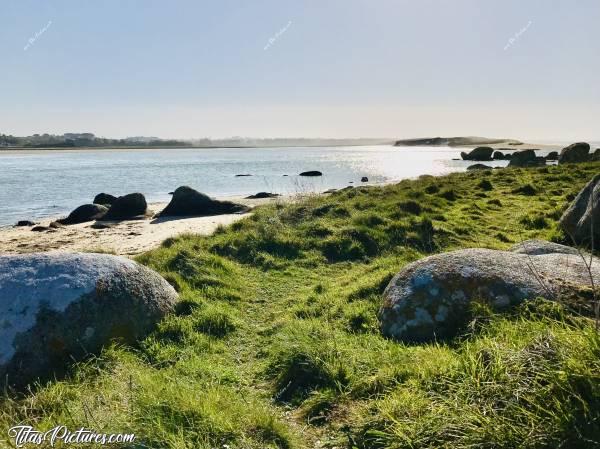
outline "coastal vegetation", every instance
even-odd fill
[[[600,337],[588,308],[589,296],[554,303],[539,297],[500,315],[482,303],[473,305],[466,330],[450,340],[408,345],[381,336],[377,320],[383,291],[394,274],[407,264],[434,253],[472,247],[502,249],[532,238],[571,244],[558,225],[559,218],[584,185],[600,171],[600,161],[581,164],[477,171],[403,181],[395,185],[346,188],[327,195],[309,195],[290,203],[278,202],[257,208],[252,216],[217,230],[213,236],[184,235],[166,240],[161,247],[138,256],[136,260],[160,273],[181,295],[176,313],[163,320],[155,332],[135,346],[113,346],[74,368],[68,378],[34,386],[24,395],[6,391],[2,397],[0,420],[4,429],[23,421],[45,430],[60,424],[75,428],[85,424],[99,432],[136,433],[136,447],[203,448],[503,448],[600,448]]]
[[[35,134],[31,136],[20,137],[11,135],[0,134],[0,148],[62,148],[103,147],[140,147],[144,148],[151,147],[169,147],[190,146],[190,144],[179,140],[165,139],[161,139],[154,137],[134,137],[122,139],[114,139],[98,137],[91,133],[66,133],[62,135],[46,134]]]
[[[135,136],[121,139],[98,137],[91,133],[66,133],[62,135],[45,134],[36,134],[29,136],[16,136],[0,133],[0,149],[6,148],[15,149],[50,149],[73,148],[150,148],[157,147],[161,148],[178,147],[213,148],[296,147],[345,146],[393,144],[393,140],[389,138],[356,138],[352,139],[312,138],[255,138],[241,137],[219,138],[201,138],[185,140],[169,139],[163,139],[156,137]]]

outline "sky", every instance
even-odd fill
[[[247,136],[252,137],[410,137],[475,135],[549,141],[600,140],[600,0],[273,0],[158,1],[150,0],[57,1],[0,0],[0,133],[22,135],[37,133],[91,132],[104,137],[149,136],[177,138]]]

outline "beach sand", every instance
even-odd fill
[[[232,214],[202,217],[171,217],[121,221],[108,228],[100,229],[92,229],[92,222],[66,226],[48,231],[36,232],[31,230],[32,226],[18,227],[0,227],[0,254],[8,254],[51,251],[66,251],[107,252],[127,256],[133,256],[159,246],[165,239],[185,233],[208,235],[212,233],[221,225],[225,226],[252,214],[245,214]],[[283,198],[249,200],[240,198],[227,198],[231,200],[252,207],[271,202],[290,200]],[[153,203],[148,206],[151,211],[158,212],[165,207],[167,203]],[[38,225],[47,226],[59,216],[40,221]]]

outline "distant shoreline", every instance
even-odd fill
[[[256,145],[234,146],[198,146],[194,145],[186,146],[110,146],[103,147],[101,146],[95,147],[0,147],[0,151],[33,151],[37,150],[44,151],[56,151],[54,150],[67,151],[94,150],[119,150],[123,149],[130,150],[150,150],[154,149],[158,150],[181,149],[240,149],[271,148],[275,149],[280,148],[296,148],[341,147],[372,146],[383,146],[387,145],[394,146],[394,141],[389,142],[368,144],[364,143],[342,144],[314,144],[292,145]]]
[[[191,144],[181,145],[146,145],[142,144],[134,145],[79,146],[42,146],[38,147],[24,146],[0,146],[0,152],[21,151],[76,151],[99,150],[158,150],[181,149],[216,149],[299,148],[380,146],[409,147],[460,147],[464,148],[482,146],[504,147],[503,150],[540,149],[560,149],[564,147],[563,143],[556,142],[546,143],[531,143],[509,138],[492,138],[473,136],[459,136],[457,137],[431,137],[400,139],[391,139],[387,138],[377,139],[343,139],[327,141],[327,139],[307,139],[306,143],[295,142],[274,144],[267,142],[261,143],[229,145],[224,144],[208,145]]]
[[[510,150],[539,149],[539,150],[560,149],[567,145],[560,143],[543,143],[538,144],[534,143],[521,142],[517,145],[509,145],[507,140],[494,143],[470,143],[449,145],[431,144],[422,144],[418,145],[408,144],[399,144],[391,141],[384,143],[380,143],[366,144],[362,143],[348,144],[328,144],[284,145],[269,146],[263,145],[231,146],[167,146],[163,147],[159,146],[118,146],[94,147],[0,147],[0,153],[19,152],[31,152],[40,151],[44,152],[57,151],[124,150],[157,150],[162,151],[174,149],[255,149],[259,148],[266,149],[297,148],[330,148],[351,147],[374,146],[390,146],[398,148],[413,148],[418,146],[434,148],[444,146],[458,148],[467,148],[480,146],[505,147]]]

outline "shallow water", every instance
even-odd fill
[[[149,202],[169,201],[169,193],[181,185],[188,185],[209,195],[222,197],[254,194],[260,191],[288,194],[323,191],[329,189],[361,184],[361,177],[367,176],[370,183],[380,183],[416,177],[423,174],[440,175],[455,171],[464,171],[472,162],[451,160],[459,157],[461,148],[431,147],[358,146],[354,147],[327,147],[223,149],[65,150],[40,151],[36,150],[14,151],[0,151],[0,225],[14,224],[17,220],[34,219],[65,214],[79,205],[91,202],[97,193],[104,192],[119,195],[134,192],[142,192]],[[316,178],[298,177],[299,172],[318,169],[324,176]],[[506,160],[485,163],[494,166],[507,165]],[[236,177],[235,174],[252,174],[247,177]]]

